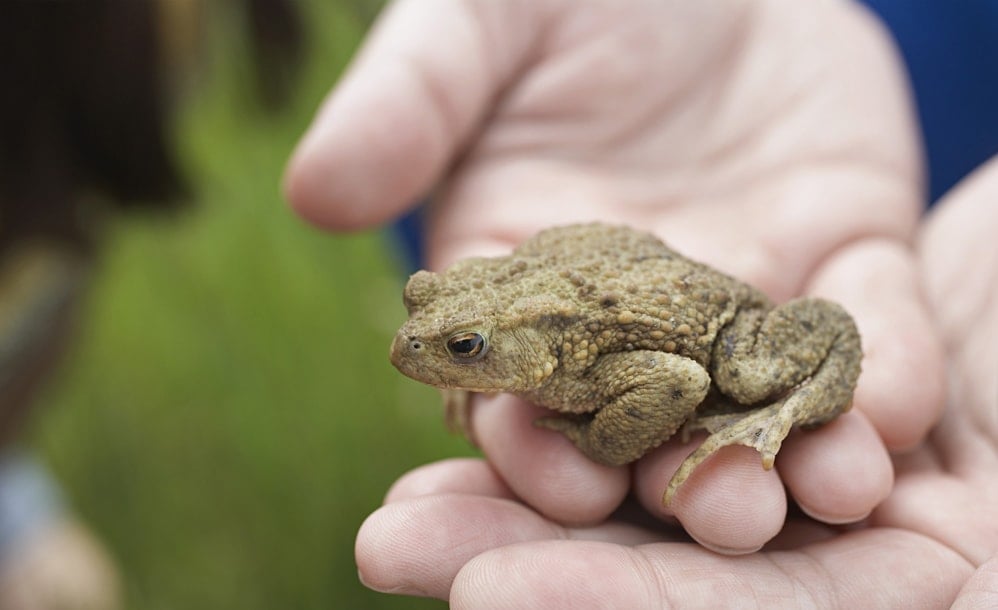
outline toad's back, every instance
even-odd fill
[[[563,346],[578,354],[580,343],[594,354],[640,349],[671,352],[690,357],[705,366],[709,361],[710,348],[720,328],[729,322],[739,308],[769,308],[769,303],[762,293],[724,274],[682,256],[651,235],[616,226],[594,224],[560,227],[542,232],[515,250],[505,267],[522,269],[522,291],[534,293],[545,292],[575,304],[580,320]]]

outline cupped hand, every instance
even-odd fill
[[[333,230],[357,229],[387,221],[432,194],[428,215],[428,262],[438,268],[466,255],[501,253],[544,226],[596,218],[650,229],[681,251],[755,284],[779,301],[804,293],[838,300],[855,315],[864,340],[865,357],[853,412],[818,431],[789,438],[773,471],[762,471],[758,455],[743,448],[725,448],[693,475],[667,510],[660,502],[666,483],[688,448],[671,441],[630,469],[610,469],[591,463],[560,435],[530,426],[536,412],[508,397],[479,400],[471,424],[494,472],[516,496],[554,522],[582,525],[603,522],[631,492],[656,519],[678,519],[694,538],[715,549],[737,554],[757,549],[779,531],[785,519],[787,489],[804,511],[831,524],[866,516],[890,491],[892,473],[887,451],[917,444],[935,420],[942,390],[938,346],[921,299],[910,247],[920,207],[919,155],[902,77],[886,38],[872,18],[854,4],[833,0],[806,3],[730,0],[721,2],[557,0],[401,0],[391,6],[372,32],[345,77],[324,104],[289,164],[285,187],[292,204],[304,216]]]
[[[679,539],[680,533],[622,510],[600,524],[570,527],[556,522],[521,502],[496,470],[484,461],[464,459],[441,462],[410,472],[393,487],[384,506],[366,521],[357,539],[357,558],[362,580],[375,589],[449,599],[453,607],[611,607],[630,608],[762,606],[767,607],[944,608],[998,608],[998,342],[998,251],[992,246],[998,225],[998,159],[948,196],[925,224],[920,241],[921,270],[936,317],[945,333],[949,386],[946,411],[925,442],[896,459],[897,479],[891,495],[862,523],[837,528],[796,514],[760,553],[736,557],[720,555]],[[742,472],[747,485],[753,484],[751,473]]]

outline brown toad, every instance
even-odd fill
[[[590,459],[609,466],[631,463],[676,433],[704,429],[712,435],[686,459],[669,483],[664,499],[667,504],[697,465],[722,446],[741,443],[759,451],[768,470],[792,425],[820,426],[849,408],[860,368],[861,342],[852,318],[837,304],[819,299],[798,299],[775,307],[761,292],[714,269],[681,256],[653,236],[624,227],[590,224],[554,228],[541,232],[504,257],[464,259],[440,274],[421,270],[410,278],[403,295],[410,318],[399,330],[392,345],[391,362],[405,375],[442,389],[481,392],[507,391],[562,414],[536,420],[537,425],[564,433]]]

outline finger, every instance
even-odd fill
[[[865,517],[891,492],[893,475],[890,459],[871,424],[860,414],[848,413],[818,430],[796,431],[787,438],[777,458],[777,470],[762,470],[757,452],[743,447],[725,448],[695,472],[669,507],[662,506],[661,498],[670,477],[692,448],[672,442],[641,461],[635,471],[635,483],[638,497],[649,512],[664,518],[674,514],[692,537],[708,548],[724,554],[743,554],[757,550],[782,531],[786,515],[783,485],[787,487],[803,510],[811,517],[830,524],[855,522]]]
[[[453,458],[421,466],[405,474],[393,484],[386,496],[385,503],[389,503],[420,496],[450,493],[462,493],[483,496],[512,499],[515,497],[512,491],[491,466],[481,459],[469,458]]]
[[[466,562],[483,551],[517,541],[559,538],[556,527],[522,505],[506,500],[460,495],[436,495],[419,497],[388,504],[368,517],[359,530],[355,547],[355,554],[361,581],[368,587],[381,591],[446,599],[453,577]]]
[[[923,537],[893,530],[867,530],[812,545],[804,552],[761,553],[746,557],[724,557],[690,544],[662,543],[631,548],[599,542],[555,541],[505,546],[473,558],[458,574],[450,591],[452,608],[502,607],[585,608],[706,608],[755,606],[781,608],[804,607],[874,608],[879,607],[947,607],[970,572],[968,565],[956,554]]]
[[[706,547],[723,554],[745,554],[759,549],[779,532],[784,522],[787,508],[784,490],[776,470],[764,470],[758,453],[750,448],[738,446],[723,448],[697,468],[679,490],[669,506],[663,505],[663,494],[672,475],[696,445],[670,442],[639,461],[635,469],[635,491],[641,504],[652,514],[664,518],[674,515],[682,524],[690,536]]]
[[[998,334],[998,251],[992,243],[998,228],[998,155],[959,185],[937,206],[924,227],[920,243],[920,261],[933,311],[946,339],[951,371],[960,371],[950,378],[950,405],[963,405],[959,412],[968,418],[968,423],[981,432],[994,444],[998,439],[998,353],[994,339]],[[962,442],[939,445],[955,468],[965,465],[981,468],[980,451],[972,444]]]
[[[810,516],[825,523],[836,524],[856,522],[864,518],[891,493],[893,482],[893,470],[890,458],[877,432],[865,416],[856,412],[845,414],[818,429],[796,432],[786,439],[776,461],[782,480],[803,511]]]
[[[485,11],[473,3],[450,0],[404,0],[394,3],[381,18],[343,79],[329,96],[291,158],[285,176],[285,191],[294,209],[312,222],[334,229],[349,229],[380,223],[396,215],[425,195],[444,171],[490,105],[493,96],[527,54],[536,20],[518,19],[515,15],[489,16],[490,12],[510,13],[528,3],[500,3],[496,11]],[[492,31],[513,24],[517,32]]]
[[[862,338],[864,357],[853,404],[868,417],[889,449],[895,451],[909,449],[922,440],[941,413],[944,395],[944,370],[942,348],[924,300],[912,253],[902,243],[881,239],[869,239],[854,243],[835,254],[816,273],[807,292],[839,301],[854,317]]]
[[[620,505],[629,490],[630,476],[628,469],[603,466],[588,459],[560,433],[535,427],[532,421],[551,412],[527,404],[511,395],[500,395],[493,397],[482,397],[476,404],[472,414],[472,423],[476,439],[493,466],[508,483],[518,497],[547,517],[566,524],[583,524],[599,522],[605,519]]]
[[[779,534],[767,543],[764,548],[765,551],[797,550],[805,546],[832,539],[840,535],[841,531],[833,526],[827,525],[801,515],[804,518],[797,518],[793,516],[789,516]]]
[[[523,505],[509,500],[469,495],[451,494],[418,497],[386,505],[367,518],[359,530],[355,550],[360,578],[366,586],[381,591],[446,599],[454,577],[465,564],[480,553],[499,547],[520,542],[569,538],[606,541],[632,545],[664,540],[663,534],[620,523],[607,523],[588,528],[568,529],[550,521]]]
[[[998,155],[953,189],[935,208],[924,225],[920,237],[920,262],[929,294],[944,331],[950,337],[961,337],[969,325],[977,321],[993,294],[992,290],[978,289],[998,280],[998,248],[993,247],[994,234],[998,227],[998,207],[994,204],[998,196]]]
[[[980,566],[962,588],[955,602],[951,607],[951,610],[968,610],[998,607],[998,556],[995,556]]]

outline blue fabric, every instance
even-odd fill
[[[905,59],[915,94],[929,166],[930,199],[934,201],[976,167],[998,152],[998,0],[865,0],[865,4],[881,17],[891,30]]]
[[[402,267],[408,273],[413,273],[417,270],[425,267],[424,262],[424,252],[423,209],[422,204],[398,220],[391,226],[391,244],[397,249]]]

